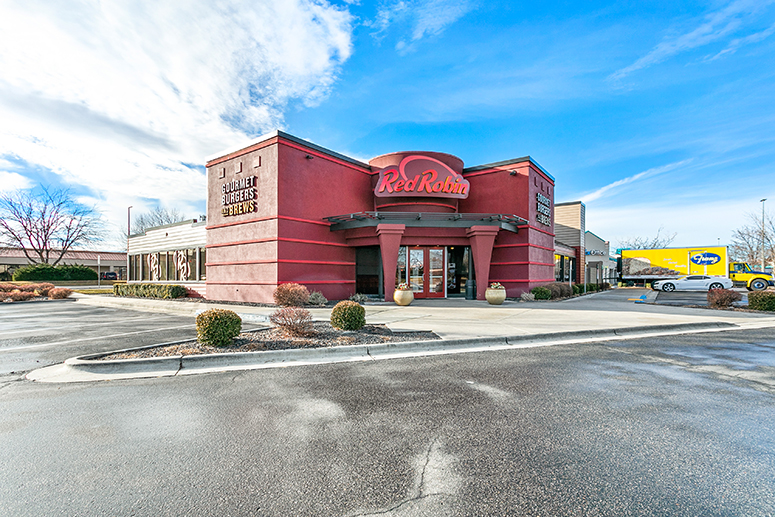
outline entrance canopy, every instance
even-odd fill
[[[527,220],[512,214],[468,213],[414,212],[364,212],[353,213],[324,218],[332,224],[329,230],[334,231],[377,226],[386,223],[399,223],[407,227],[462,228],[469,228],[473,226],[495,226],[505,230],[518,233],[518,226],[529,224]]]

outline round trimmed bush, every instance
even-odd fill
[[[227,346],[231,344],[233,339],[241,332],[241,318],[233,311],[221,309],[209,309],[197,315],[196,320],[197,337],[199,342],[204,345],[219,347]]]
[[[549,300],[552,296],[552,292],[544,286],[539,286],[532,289],[531,292],[535,297],[536,300]]]
[[[310,294],[308,290],[305,286],[295,283],[285,283],[277,286],[273,294],[273,297],[276,304],[280,306],[287,306],[300,307],[305,305],[308,301]]]
[[[330,322],[333,327],[342,330],[360,330],[365,324],[365,308],[356,302],[347,300],[336,304],[332,311]]]
[[[67,298],[71,295],[73,291],[69,289],[65,288],[51,288],[48,292],[49,299],[63,299]]]

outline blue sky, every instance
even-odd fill
[[[127,205],[140,212],[157,204],[180,209],[193,218],[204,211],[204,157],[277,128],[360,160],[398,150],[431,150],[456,154],[469,166],[529,155],[557,178],[556,202],[583,200],[587,206],[587,228],[613,244],[630,237],[677,233],[674,245],[727,244],[734,229],[748,222],[745,215],[775,204],[775,1],[661,2],[555,2],[525,3],[488,1],[388,0],[380,2],[263,1],[120,2],[29,2],[0,6],[0,190],[30,188],[39,183],[70,187],[83,202],[96,205],[116,230],[125,226]]]

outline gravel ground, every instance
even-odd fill
[[[368,325],[357,331],[345,331],[334,329],[328,322],[315,322],[313,326],[314,332],[311,336],[299,337],[288,336],[278,327],[242,333],[235,339],[232,346],[224,347],[203,346],[195,340],[173,345],[109,354],[98,358],[102,360],[130,359],[186,355],[263,351],[272,350],[324,347],[432,340],[439,340],[439,336],[432,332],[408,332],[394,333],[383,325]]]

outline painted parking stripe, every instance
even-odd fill
[[[3,332],[2,336],[4,337],[11,334],[30,332],[40,332],[68,328],[72,328],[72,324],[70,325],[65,325],[54,327],[38,327],[33,329],[9,331],[10,332]],[[159,316],[155,317],[141,317],[129,319],[120,319],[121,324],[134,322],[135,321],[147,321],[163,319],[169,319],[169,316]],[[91,326],[106,325],[105,321],[99,321],[101,322],[87,323],[82,323],[78,322],[78,328]]]
[[[68,344],[78,343],[103,339],[107,339],[125,336],[134,335],[152,332],[159,332],[167,330],[173,330],[187,328],[192,330],[192,324],[184,325],[172,327],[159,328],[116,334],[79,339],[56,342],[22,346],[9,348],[0,348],[0,352],[4,352],[27,349],[47,347]]]

